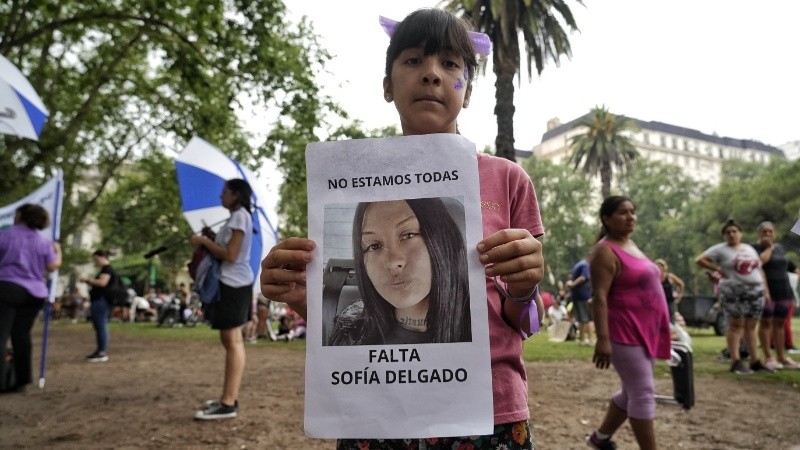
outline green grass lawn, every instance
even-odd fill
[[[689,328],[688,331],[693,340],[694,375],[705,375],[713,377],[734,377],[755,382],[770,382],[786,384],[800,391],[800,370],[781,370],[774,374],[759,373],[749,377],[735,376],[729,372],[729,365],[717,361],[720,352],[725,346],[724,336],[716,336],[712,329]],[[205,325],[198,325],[194,327],[168,328],[159,328],[153,323],[122,323],[111,321],[109,330],[113,334],[122,333],[146,339],[162,340],[192,340],[212,342],[219,342],[219,333]],[[580,346],[574,341],[558,343],[549,342],[547,333],[543,332],[528,339],[525,344],[523,354],[525,361],[533,363],[540,361],[592,361],[593,347]],[[291,342],[273,342],[260,340],[255,344],[247,344],[248,349],[257,349],[286,348],[300,351],[305,349],[305,340],[298,340]],[[56,321],[52,326],[78,326],[91,327],[90,322],[74,325],[64,321]],[[663,362],[657,362],[656,371],[660,374],[666,374],[670,368]],[[800,318],[793,318],[792,330],[800,330]],[[795,361],[800,358],[795,355]]]
[[[694,369],[695,375],[706,375],[714,377],[723,377],[740,378],[755,381],[763,381],[780,383],[789,385],[800,391],[800,370],[780,370],[773,374],[759,373],[749,377],[737,376],[729,372],[729,364],[717,362],[720,352],[726,345],[724,336],[716,336],[711,328],[688,328],[687,330],[692,338]],[[574,341],[559,343],[548,342],[548,335],[544,332],[529,339],[525,344],[523,356],[527,362],[546,361],[557,361],[574,360],[591,361],[594,349],[590,347],[580,346]],[[669,369],[665,362],[658,362],[656,366],[657,373],[667,373]],[[794,318],[792,324],[793,331],[800,330],[800,318]],[[787,355],[796,360],[800,360],[799,355]]]
[[[147,339],[160,340],[190,340],[210,342],[216,343],[220,341],[218,330],[214,330],[202,323],[192,327],[159,327],[153,322],[124,323],[112,320],[109,324],[109,330],[112,335],[120,333]],[[274,342],[267,340],[260,340],[255,344],[245,344],[250,348],[270,348],[275,347],[305,350],[305,341],[301,339],[286,343],[286,341]],[[58,322],[57,326],[77,326],[64,322]],[[81,324],[91,328],[91,323]]]

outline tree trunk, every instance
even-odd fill
[[[611,194],[610,190],[612,177],[612,172],[611,163],[608,161],[603,161],[601,167],[600,171],[601,181],[601,191],[603,199],[604,200],[610,196]]]
[[[514,72],[508,73],[503,73],[499,70],[495,70],[497,78],[495,83],[496,91],[496,101],[495,112],[497,123],[497,134],[495,143],[496,149],[496,156],[505,158],[512,161],[516,162],[514,143],[515,142],[513,120],[515,112],[514,99],[514,89],[513,82]]]
[[[506,2],[504,13],[499,26],[500,30],[494,37],[493,70],[496,76],[495,89],[496,104],[494,113],[497,119],[497,134],[495,142],[496,156],[502,157],[515,162],[514,116],[515,112],[514,99],[514,77],[519,67],[519,45],[516,24],[516,2]]]

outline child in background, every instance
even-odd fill
[[[484,238],[476,245],[480,260],[485,267],[489,322],[495,427],[493,435],[483,436],[432,438],[424,437],[408,445],[430,448],[455,448],[461,445],[477,448],[533,449],[527,400],[527,379],[521,356],[523,342],[542,318],[536,306],[537,286],[543,277],[542,245],[537,238],[544,233],[534,187],[527,173],[511,161],[479,153],[478,163]],[[386,55],[385,77],[383,81],[385,101],[394,103],[399,115],[404,136],[438,133],[458,133],[456,120],[462,109],[468,105],[478,64],[476,53],[488,55],[492,45],[486,35],[468,32],[468,25],[450,13],[435,9],[422,9],[411,13],[399,25],[382,18],[382,26],[392,36]],[[286,303],[304,318],[307,311],[305,270],[317,243],[304,238],[289,238],[274,246],[262,263],[261,289],[267,298]],[[340,439],[337,444],[338,449],[374,448],[406,448],[407,439]]]

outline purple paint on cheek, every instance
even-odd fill
[[[459,90],[463,88],[463,84],[461,79],[457,79],[456,83],[454,83],[453,87],[457,90]]]

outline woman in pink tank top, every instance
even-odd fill
[[[612,397],[602,424],[586,439],[589,446],[596,449],[611,449],[616,448],[610,437],[628,419],[640,449],[656,449],[654,425],[655,409],[655,394],[653,371],[655,359],[669,359],[671,349],[669,315],[658,267],[646,257],[630,237],[635,228],[637,220],[634,203],[628,197],[612,196],[604,201],[600,209],[602,228],[601,234],[590,259],[593,299],[592,309],[597,337],[593,361],[598,368],[605,369],[613,364],[623,385]]]

